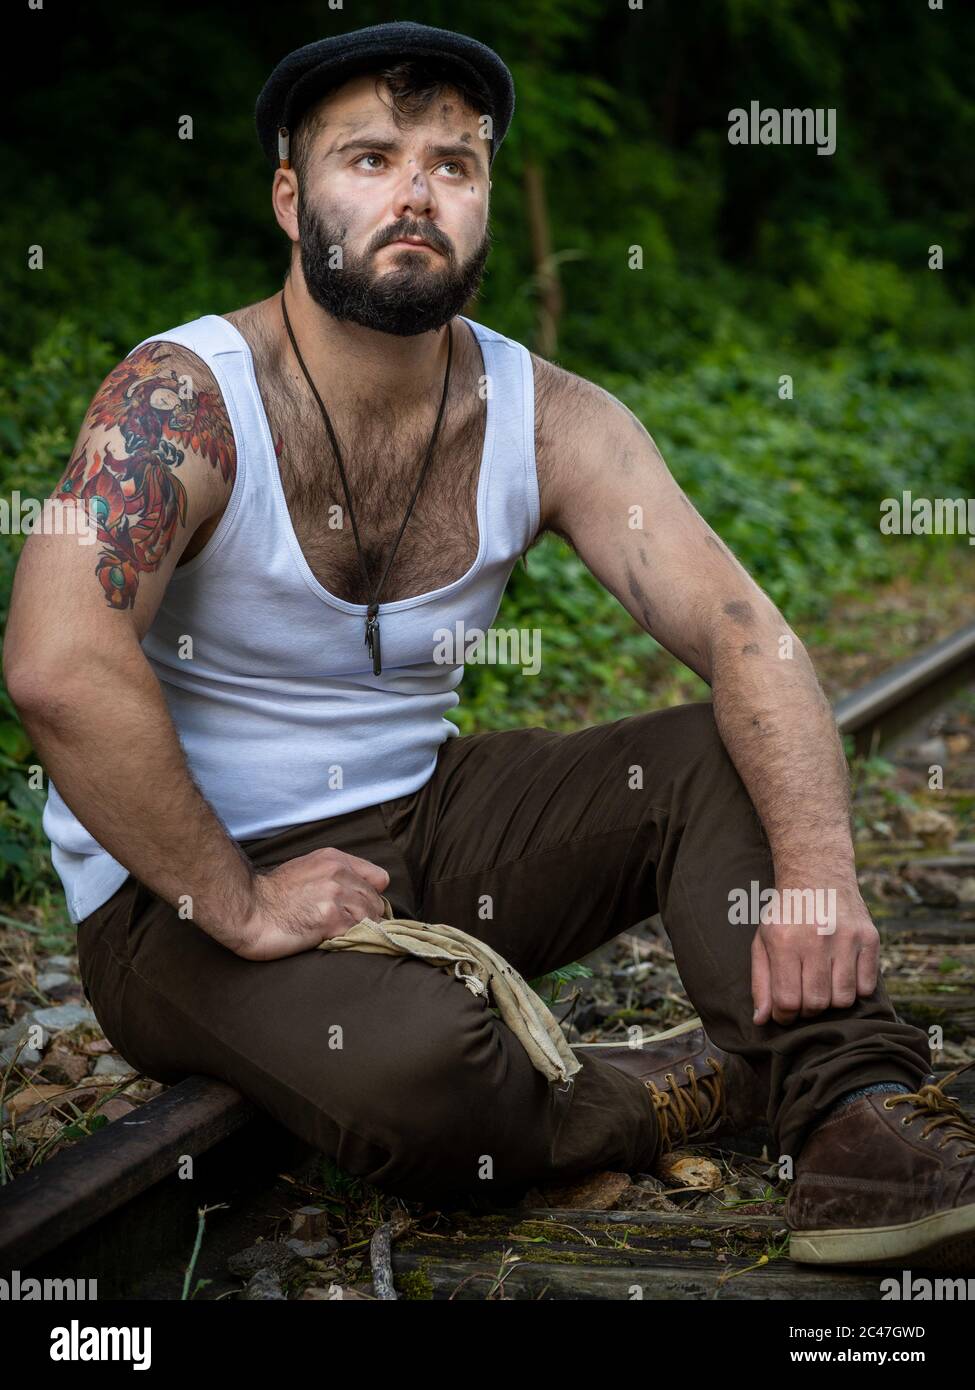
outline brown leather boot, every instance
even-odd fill
[[[826,1117],[808,1136],[796,1160],[795,1179],[783,1212],[791,1230],[790,1257],[801,1263],[911,1266],[948,1271],[975,1271],[975,1124],[943,1089],[973,1063],[969,1063],[937,1082],[932,1074],[915,1093],[876,1092],[859,1098]]]
[[[699,1018],[694,1018],[644,1040],[639,1048],[620,1043],[573,1044],[573,1052],[590,1053],[645,1082],[657,1117],[661,1143],[657,1158],[679,1144],[706,1143],[728,1134],[742,1133],[765,1122],[768,1096],[750,1065],[742,1058],[718,1048],[707,1035]]]

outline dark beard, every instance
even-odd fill
[[[354,258],[344,244],[343,234],[306,206],[299,192],[298,204],[299,248],[303,275],[310,295],[321,307],[338,320],[350,320],[369,329],[398,336],[411,336],[441,328],[459,313],[478,290],[491,242],[490,230],[486,230],[482,242],[467,262],[459,266],[445,238],[432,224],[412,222],[391,227],[359,258]],[[370,266],[377,250],[401,236],[421,235],[443,254],[433,263],[427,253],[402,251],[398,265],[378,276]],[[342,251],[343,267],[330,268],[328,255],[338,246]]]

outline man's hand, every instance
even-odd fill
[[[365,859],[333,848],[323,848],[289,861],[255,877],[252,909],[240,925],[214,937],[247,960],[264,961],[293,955],[316,947],[321,941],[340,935],[365,917],[383,920],[384,908],[380,893],[390,882],[388,871]]]
[[[765,908],[752,942],[752,993],[755,1006],[754,1023],[791,1024],[798,1016],[809,1017],[831,1008],[849,1008],[858,996],[868,996],[876,990],[879,958],[879,935],[856,885],[835,889],[835,920],[830,931],[822,918],[817,924],[815,912],[806,913],[802,921],[773,921],[787,915],[781,908],[784,890],[816,892],[812,879],[792,876],[785,882],[777,882],[776,900]]]

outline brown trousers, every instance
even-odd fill
[[[573,961],[659,910],[686,990],[714,1043],[746,1058],[768,1088],[768,1120],[777,1154],[797,1154],[809,1126],[846,1090],[876,1080],[900,1080],[914,1089],[931,1068],[926,1034],[897,1019],[882,982],[870,998],[787,1025],[754,1026],[749,964],[753,927],[729,924],[729,890],[775,884],[766,832],[716,728],[710,703],[691,703],[562,734],[537,727],[453,737],[442,745],[433,776],[421,790],[377,806],[241,843],[254,864],[274,865],[324,846],[334,846],[381,864],[391,876],[386,893],[396,915],[450,924],[484,940],[530,980]],[[405,1197],[506,1199],[534,1184],[567,1180],[600,1169],[645,1172],[660,1143],[653,1109],[643,1084],[583,1050],[582,1069],[565,1088],[542,1077],[506,1025],[455,977],[412,957],[312,950],[270,962],[248,962],[220,945],[131,877],[108,902],[78,925],[79,959],[85,989],[105,1034],[135,1068],[165,1083],[196,1073],[223,1078],[349,1173]]]

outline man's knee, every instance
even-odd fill
[[[703,771],[737,776],[737,771],[719,731],[711,702],[694,702],[626,717],[620,726],[637,763],[641,750],[665,748],[672,755],[679,772]]]
[[[624,722],[632,726],[627,735],[633,742],[634,762],[640,762],[638,747],[664,747],[669,751],[668,766],[672,785],[687,814],[694,814],[706,808],[713,812],[720,808],[722,816],[742,816],[740,827],[767,843],[767,836],[757,810],[723,739],[710,702],[692,702],[643,715],[631,716]]]
[[[382,1172],[371,1179],[379,1185],[428,1196],[438,1192],[483,1191],[488,1194],[506,1184],[528,1182],[545,1162],[545,1108],[549,1087],[513,1034],[477,999],[464,990],[472,1005],[428,1020],[408,1051],[403,1051],[382,1083],[387,1104],[371,1105],[371,1123],[378,1125],[390,1157]]]
[[[496,1099],[498,1045],[495,1031],[500,1026],[482,998],[473,996],[462,984],[444,973],[443,978],[462,996],[459,1007],[436,1010],[428,1008],[419,1027],[383,1077],[383,1088],[391,1099],[401,1135],[412,1141],[424,1141],[432,1136],[469,1133],[490,1122],[492,1104]]]

